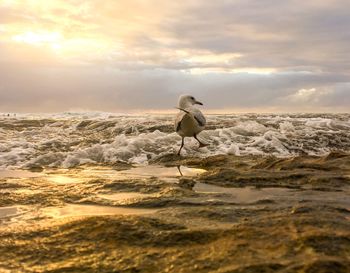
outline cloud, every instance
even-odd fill
[[[289,103],[296,104],[296,103],[301,104],[299,103],[306,104],[304,103],[311,104],[315,104],[319,103],[322,98],[328,95],[331,91],[329,90],[317,90],[316,88],[312,88],[306,89],[303,88],[298,90],[294,93],[292,95],[288,96],[285,98]]]
[[[72,0],[64,1],[3,1],[0,7],[0,111],[59,111],[71,108],[87,108],[97,110],[168,109],[173,107],[179,94],[185,92],[194,94],[207,102],[206,107],[214,109],[239,109],[263,111],[267,109],[301,111],[306,108],[310,110],[329,109],[336,111],[346,109],[345,101],[350,97],[350,62],[347,56],[350,49],[350,2],[343,0],[296,1],[256,0],[215,1],[193,0],[184,2],[172,1],[145,1],[141,0],[99,1],[95,0],[83,1]]]

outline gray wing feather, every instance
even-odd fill
[[[206,125],[206,120],[204,116],[201,112],[200,110],[196,109],[196,111],[193,111],[193,115],[196,121],[198,122],[199,126],[203,127],[204,126]]]

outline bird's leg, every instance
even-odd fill
[[[194,137],[199,143],[199,148],[205,147],[209,145],[209,144],[202,143],[197,137],[195,133],[194,135]]]
[[[177,154],[178,155],[180,155],[181,149],[183,148],[184,144],[184,137],[182,137],[181,147],[180,148]]]
[[[181,171],[180,165],[177,165],[177,168],[181,176],[183,176],[183,173]]]

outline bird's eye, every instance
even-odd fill
[[[192,100],[194,100],[194,97],[191,97]]]

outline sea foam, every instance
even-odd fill
[[[27,168],[35,166],[71,168],[83,164],[112,164],[119,161],[135,164],[147,164],[149,160],[163,155],[176,153],[182,139],[173,131],[173,115],[121,115],[100,113],[65,113],[49,115],[29,114],[18,115],[14,118],[0,117],[0,168],[23,167]],[[188,156],[204,157],[220,154],[230,154],[239,156],[248,155],[273,155],[279,157],[287,157],[301,154],[318,155],[323,155],[333,151],[341,151],[350,152],[350,119],[348,114],[320,115],[312,114],[286,115],[255,115],[209,115],[207,127],[198,137],[210,145],[204,148],[198,149],[198,144],[194,138],[186,138],[186,143],[181,155]]]

